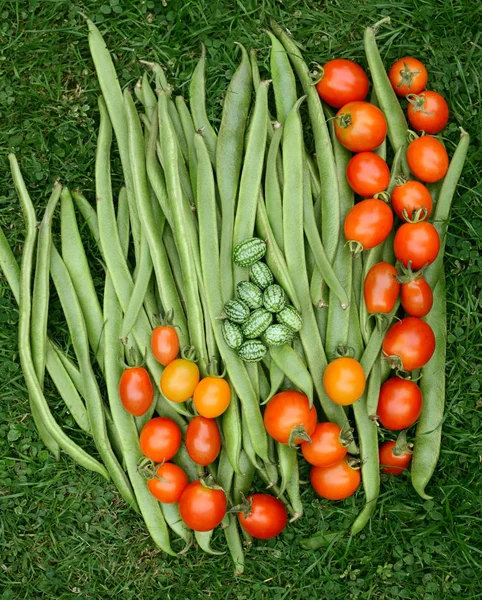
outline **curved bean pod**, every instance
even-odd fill
[[[295,79],[286,50],[277,38],[270,32],[270,31],[266,31],[271,40],[270,63],[270,67],[275,97],[277,120],[283,124],[287,117],[297,100],[296,84]]]
[[[308,396],[310,403],[310,407],[313,403],[313,382],[309,372],[304,362],[288,343],[281,346],[272,346],[269,350],[272,360],[277,366],[280,371],[299,389]]]
[[[227,514],[228,522],[227,526],[224,530],[227,543],[235,569],[235,576],[238,576],[244,573],[244,553],[238,527],[238,521],[236,515]]]
[[[206,51],[203,43],[202,48],[201,56],[197,64],[192,76],[189,88],[191,111],[196,131],[202,130],[205,137],[207,147],[212,164],[215,165],[216,157],[216,151],[217,137],[215,132],[209,121],[206,110],[205,77],[205,62]]]
[[[281,476],[281,484],[279,490],[279,495],[284,493],[291,478],[297,462],[297,449],[286,444],[276,443],[276,444]]]
[[[229,406],[222,416],[222,428],[226,441],[226,450],[231,464],[236,474],[240,472],[241,468],[239,463],[242,444],[242,430],[239,400],[237,394],[231,384],[231,397]]]
[[[265,183],[265,196],[266,210],[273,234],[279,248],[283,251],[283,236],[282,213],[282,199],[279,181],[278,177],[277,162],[279,155],[279,148],[283,130],[282,124],[277,121],[274,125],[274,133],[269,146],[266,166]]]
[[[295,459],[291,476],[287,482],[286,490],[292,509],[292,516],[289,522],[293,522],[302,516],[304,511],[301,496],[298,459],[295,452]]]
[[[197,158],[194,143],[195,130],[193,120],[188,108],[183,97],[178,95],[175,100],[176,106],[183,130],[187,145],[188,157],[188,166],[191,185],[192,190],[196,190],[197,184]]]
[[[102,250],[100,244],[99,228],[98,225],[97,214],[94,208],[81,192],[78,190],[72,190],[71,195],[76,205],[83,217],[102,255]]]
[[[234,505],[238,505],[242,502],[243,496],[246,497],[249,493],[255,473],[255,467],[244,450],[242,450],[239,459],[240,473],[235,473],[234,477],[232,497]]]
[[[193,536],[192,532],[185,524],[182,520],[179,512],[178,503],[173,503],[167,504],[159,503],[164,519],[168,525],[179,537],[185,541],[185,544],[183,549],[176,554],[180,555],[185,554],[193,543]]]

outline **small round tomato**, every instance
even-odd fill
[[[179,513],[184,523],[191,529],[195,531],[203,532],[212,530],[220,524],[226,512],[226,497],[225,492],[221,489],[216,489],[208,487],[202,484],[200,479],[186,486],[179,500]]]
[[[385,118],[381,110],[373,104],[358,101],[348,103],[339,110],[335,119],[335,133],[340,143],[350,151],[355,152],[371,151],[377,148],[384,140],[386,136],[387,126]]]
[[[173,326],[158,326],[153,330],[151,338],[151,346],[152,352],[155,357],[162,365],[166,366],[174,360],[179,355],[179,340],[177,332]]]
[[[152,460],[157,463],[168,461],[175,455],[179,448],[182,440],[181,431],[178,425],[170,419],[165,417],[156,417],[146,423],[140,433],[140,447],[143,454]]]
[[[410,316],[422,318],[430,312],[433,304],[433,295],[431,287],[422,276],[407,283],[401,284],[401,303],[404,310]]]
[[[347,452],[347,447],[342,443],[341,438],[342,430],[337,424],[329,422],[318,423],[311,437],[311,443],[307,441],[301,444],[301,450],[306,461],[312,465],[320,467],[327,467],[339,462],[344,458]]]
[[[396,94],[403,97],[410,93],[418,94],[425,88],[428,78],[428,74],[426,69],[422,62],[412,57],[406,57],[396,61],[390,69],[388,75],[392,86]]]
[[[227,381],[219,377],[207,376],[202,379],[195,388],[193,398],[194,405],[198,413],[203,416],[209,418],[215,418],[224,413],[229,405],[231,396],[231,390]]]
[[[168,462],[164,462],[158,466],[155,477],[148,480],[147,484],[149,490],[153,496],[163,503],[169,504],[178,502],[183,491],[188,484],[188,477],[182,468],[175,464]]]
[[[408,109],[408,119],[412,127],[417,131],[423,131],[427,134],[435,135],[442,131],[448,122],[449,116],[449,109],[447,103],[443,97],[436,92],[426,90],[419,95],[410,95],[407,99],[409,100]]]
[[[270,436],[277,441],[287,445],[290,441],[295,444],[299,444],[303,442],[306,437],[311,435],[315,429],[317,421],[317,414],[314,405],[310,410],[308,397],[306,395],[296,391],[288,390],[276,394],[267,404],[264,414],[264,423],[267,431]],[[302,435],[305,437],[297,437],[293,440],[289,439],[295,435]]]
[[[249,509],[245,512],[239,512],[238,517],[241,527],[251,536],[258,539],[269,539],[275,537],[280,534],[287,524],[287,512],[285,507],[281,501],[267,494],[258,493],[248,496],[246,499]]]
[[[380,445],[379,452],[379,459],[382,472],[386,474],[394,475],[398,475],[406,470],[411,460],[411,453],[405,451],[395,454],[396,450],[394,451],[396,445],[396,441],[386,441]]]
[[[375,199],[367,199],[358,203],[348,212],[344,224],[344,233],[347,241],[356,241],[362,246],[363,250],[373,248],[382,242],[388,237],[393,225],[393,214],[389,206],[381,200]]]
[[[356,492],[359,486],[361,478],[359,469],[355,469],[349,466],[345,458],[343,460],[333,465],[326,467],[312,467],[310,474],[310,481],[317,494],[329,500],[341,500],[347,498]]]
[[[345,406],[352,404],[358,400],[362,395],[365,389],[366,379],[363,369],[359,362],[353,358],[347,357],[340,357],[330,362],[325,369],[323,376],[323,384],[325,391],[331,400],[337,404]]]
[[[422,368],[431,358],[435,349],[435,336],[430,325],[418,318],[414,317],[406,317],[395,324],[387,332],[383,341],[382,348],[384,355],[392,362],[392,366],[406,371],[410,371]]]
[[[431,214],[433,205],[432,197],[427,187],[417,181],[407,181],[407,182],[394,188],[391,195],[391,200],[392,208],[399,217],[405,221],[413,218],[415,212],[425,209],[426,211],[425,219],[429,218]]]
[[[397,269],[389,263],[385,262],[380,262],[371,267],[366,276],[364,283],[364,299],[368,313],[390,313],[393,309],[399,294],[400,286],[396,278],[398,274]]]
[[[358,195],[367,198],[373,197],[374,195],[387,189],[390,179],[390,172],[387,163],[379,156],[373,152],[360,152],[352,157],[347,165],[346,174],[349,185]]]
[[[169,363],[164,370],[161,376],[160,383],[161,391],[166,398],[174,402],[182,402],[187,400],[192,397],[200,378],[199,368],[195,362],[182,358],[178,358]]]
[[[188,425],[185,436],[185,442],[187,451],[192,460],[197,464],[204,466],[210,465],[218,456],[221,448],[221,438],[218,426],[215,420],[200,416],[192,418]]]
[[[364,100],[368,92],[369,86],[368,78],[365,72],[358,64],[346,59],[334,59],[324,64],[322,70],[322,77],[317,84],[317,90],[321,98],[328,104],[336,108],[340,108],[350,102]]]
[[[424,182],[436,182],[443,178],[448,170],[449,160],[446,150],[439,140],[430,136],[422,136],[409,143],[407,150],[407,159],[408,165],[413,174],[419,179]]]
[[[146,413],[152,403],[154,396],[154,391],[152,383],[148,373],[144,367],[131,367],[124,370],[121,376],[119,384],[119,395],[122,403],[126,411],[135,416],[141,416]]]
[[[381,386],[380,390],[377,410],[377,414],[379,421],[386,429],[393,430],[401,430],[406,429],[413,425],[419,417],[422,407],[422,394],[420,388],[412,381],[401,379],[397,376],[389,379]]]
[[[425,221],[415,223],[405,223],[397,230],[394,240],[394,251],[396,258],[407,267],[410,260],[412,269],[417,270],[434,261],[437,256],[440,249],[440,238],[438,232],[432,224]]]

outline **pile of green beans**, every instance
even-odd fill
[[[212,358],[224,363],[231,392],[230,406],[218,421],[222,434],[222,453],[208,471],[225,491],[230,506],[238,505],[253,487],[267,487],[285,503],[292,521],[302,516],[298,450],[267,437],[262,408],[278,391],[291,388],[306,392],[322,419],[357,428],[349,452],[360,454],[365,503],[351,528],[352,536],[362,530],[374,513],[380,486],[377,425],[374,420],[380,386],[389,376],[381,351],[382,340],[397,313],[398,304],[382,323],[369,319],[362,292],[365,273],[380,260],[394,261],[390,241],[356,258],[345,244],[342,224],[355,199],[344,172],[351,155],[336,139],[332,110],[321,102],[299,48],[278,23],[272,23],[269,79],[261,80],[255,55],[240,45],[241,61],[229,84],[218,132],[210,122],[206,93],[204,48],[189,85],[189,106],[181,95],[175,97],[162,68],[154,62],[132,91],[121,90],[111,56],[97,27],[87,18],[90,49],[102,93],[99,99],[100,122],[95,160],[95,207],[85,196],[56,182],[40,223],[15,156],[10,154],[11,171],[25,219],[25,239],[20,266],[0,229],[0,266],[19,305],[19,353],[33,417],[41,439],[58,461],[61,449],[79,464],[112,480],[127,503],[142,516],[156,546],[174,556],[173,540],[180,539],[185,553],[193,541],[193,533],[182,523],[177,505],[160,504],[150,493],[137,467],[142,457],[138,431],[155,413],[174,420],[184,433],[190,418],[196,414],[192,401],[173,403],[164,397],[159,386],[163,368],[151,353],[150,338],[157,315],[172,315],[181,346],[196,347],[201,376],[205,376]],[[266,263],[303,319],[298,339],[270,350],[259,363],[244,363],[224,340],[220,315],[244,274],[233,262],[233,247],[254,235],[267,241]],[[424,498],[439,455],[444,406],[445,302],[443,255],[451,203],[467,151],[469,137],[464,131],[439,191],[434,218],[443,248],[426,276],[434,292],[434,305],[428,319],[437,336],[437,351],[422,373],[423,409],[416,432],[411,475],[414,488]],[[406,173],[407,124],[385,72],[376,43],[376,27],[366,29],[365,46],[376,101],[387,117],[389,142],[394,153],[389,194],[399,173]],[[350,348],[368,378],[366,391],[349,413],[329,399],[322,384],[324,370],[340,347]],[[137,419],[124,410],[118,394],[124,348],[121,342],[140,353],[156,386],[155,399],[148,413]],[[43,392],[47,372],[71,415],[92,442],[82,449],[59,425]],[[75,359],[47,335],[50,281],[57,292],[70,336]],[[244,571],[244,551],[252,541],[232,514],[227,514],[222,525],[237,575]],[[94,285],[76,209],[87,227],[102,259],[104,287]],[[124,184],[114,197],[111,174],[111,148],[115,139],[120,156]],[[183,446],[174,459],[193,480],[200,473]],[[194,535],[200,548],[215,555],[211,531]],[[52,222],[60,199],[60,250],[52,243]],[[269,115],[269,94],[274,93],[276,115]],[[302,120],[300,106],[307,102],[307,121]],[[376,150],[385,159],[386,143]]]

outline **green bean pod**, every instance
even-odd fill
[[[370,418],[375,416],[377,413],[380,387],[382,382],[382,365],[383,363],[387,364],[387,361],[382,361],[380,357],[374,364],[370,373],[369,382],[367,393],[366,407],[367,413]]]
[[[193,536],[192,532],[182,520],[179,512],[178,503],[173,503],[167,504],[159,503],[164,519],[168,526],[175,532],[177,536],[185,541],[184,548],[177,553],[177,555],[183,555],[188,551],[192,544],[193,540]]]
[[[296,84],[295,79],[286,50],[277,38],[271,32],[266,31],[271,40],[270,63],[270,68],[273,81],[273,85],[275,97],[277,120],[281,123],[285,123],[287,117],[297,100]]]
[[[226,553],[226,551],[222,551],[216,550],[211,547],[211,542],[214,530],[204,532],[194,531],[195,538],[199,546],[202,550],[208,554],[213,555],[222,555]]]
[[[78,209],[82,215],[102,255],[102,250],[100,244],[100,240],[98,223],[97,214],[94,208],[81,192],[78,190],[72,190],[71,195]]]
[[[231,492],[232,482],[234,474],[234,470],[230,462],[226,448],[223,446],[219,455],[218,468],[216,482],[224,491],[229,498]],[[228,440],[225,440],[226,445]]]
[[[383,323],[373,329],[367,344],[359,361],[365,373],[367,379],[379,355],[385,335],[392,323],[394,317],[400,305],[400,301],[398,298],[391,312],[386,315],[386,318]]]
[[[174,281],[181,305],[182,317],[185,321],[184,309],[186,305],[186,301],[184,287],[181,264],[179,254],[171,227],[167,223],[163,233],[163,243],[168,260],[168,264],[171,272],[171,276]],[[166,310],[168,310],[167,299],[162,304],[166,306]],[[162,300],[164,290],[160,290]]]
[[[269,368],[269,376],[271,387],[268,395],[265,401],[266,402],[268,401],[278,392],[282,385],[284,380],[284,373],[282,369],[278,366],[275,360],[271,360]]]
[[[309,372],[304,362],[288,343],[281,346],[271,346],[269,350],[272,360],[277,366],[279,370],[283,372],[286,377],[309,398],[310,406],[313,404],[313,382]]]
[[[205,137],[207,147],[212,164],[215,165],[216,157],[216,151],[217,137],[215,132],[209,121],[206,110],[205,73],[206,51],[203,43],[202,48],[201,56],[197,64],[192,76],[189,88],[191,111],[196,131],[202,130]]]
[[[247,455],[253,466],[257,469],[261,468],[260,464],[258,460],[257,454],[253,445],[253,440],[250,434],[249,427],[249,422],[243,410],[241,412],[242,445],[242,448]],[[269,462],[268,448],[266,454],[266,458],[262,458],[264,462]]]
[[[374,151],[377,155],[381,157],[386,162],[387,146],[386,137],[381,144]],[[375,88],[372,89],[370,96],[370,103],[380,108],[380,104],[378,100]]]
[[[238,527],[238,520],[236,515],[229,514],[227,515],[228,523],[224,531],[227,543],[235,569],[235,576],[238,576],[244,573],[244,568],[245,564],[244,559],[244,553]]]
[[[226,441],[226,451],[235,473],[240,473],[240,468],[239,463],[242,444],[242,430],[239,400],[237,394],[231,384],[231,399],[227,409],[222,416],[222,428]]]
[[[188,166],[191,185],[192,190],[196,190],[197,184],[197,158],[194,143],[195,130],[193,120],[188,108],[183,97],[178,95],[175,100],[176,106],[182,126],[188,149]]]
[[[302,516],[304,511],[301,496],[298,459],[295,451],[293,468],[292,471],[291,476],[287,482],[286,490],[292,509],[292,516],[289,522],[293,522]]]
[[[124,257],[127,261],[129,247],[130,235],[130,225],[126,191],[125,187],[122,187],[118,194],[117,216],[116,215],[118,234]]]
[[[267,377],[261,362],[258,365],[258,374],[260,395],[260,399],[264,402],[270,393],[270,383]]]
[[[255,473],[255,467],[245,451],[242,449],[239,459],[240,473],[235,473],[234,478],[232,496],[234,505],[238,505],[242,502],[243,496],[246,497],[249,493]]]
[[[277,167],[277,161],[279,157],[279,148],[283,130],[282,124],[277,121],[274,125],[274,133],[269,146],[266,166],[265,183],[265,198],[267,215],[277,244],[281,251],[283,250],[283,235],[282,212],[282,199]]]
[[[297,449],[286,444],[277,443],[276,445],[281,476],[281,484],[279,494],[283,494],[284,493],[291,478],[297,462]]]

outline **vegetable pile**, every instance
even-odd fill
[[[204,50],[191,79],[188,104],[172,90],[160,65],[151,62],[133,92],[120,89],[112,59],[97,27],[88,19],[90,49],[102,92],[99,102],[100,122],[95,163],[96,207],[81,194],[56,182],[40,224],[14,154],[9,156],[14,183],[23,209],[26,233],[20,268],[0,229],[0,264],[19,305],[19,352],[33,417],[42,441],[57,458],[61,449],[79,464],[112,480],[127,503],[142,515],[154,543],[168,554],[175,555],[171,544],[177,537],[184,541],[183,554],[194,539],[205,552],[219,553],[210,546],[214,528],[221,526],[238,575],[244,571],[244,553],[254,538],[270,539],[303,514],[298,461],[310,464],[310,482],[319,496],[336,502],[352,496],[363,483],[365,502],[350,531],[360,533],[374,512],[380,488],[380,472],[397,476],[411,466],[412,487],[424,498],[438,459],[443,417],[446,331],[443,256],[452,198],[464,164],[470,137],[463,129],[451,161],[439,137],[450,116],[442,96],[425,88],[430,78],[422,62],[409,56],[394,63],[387,75],[376,45],[375,32],[387,19],[366,30],[364,43],[373,86],[368,103],[369,79],[361,67],[346,59],[329,60],[313,78],[296,44],[276,22],[271,24],[270,80],[261,80],[255,54],[240,47],[241,61],[228,86],[218,132],[211,125],[206,112]],[[56,422],[43,391],[46,370],[80,429],[91,436],[98,454],[80,447]],[[51,281],[61,303],[76,359],[46,334]],[[96,289],[82,239],[76,208],[97,246],[105,278],[103,289]],[[124,185],[113,193],[111,175],[111,156],[114,140],[121,160]],[[60,200],[60,249],[52,236],[52,220]],[[409,126],[398,97],[406,100]]]

